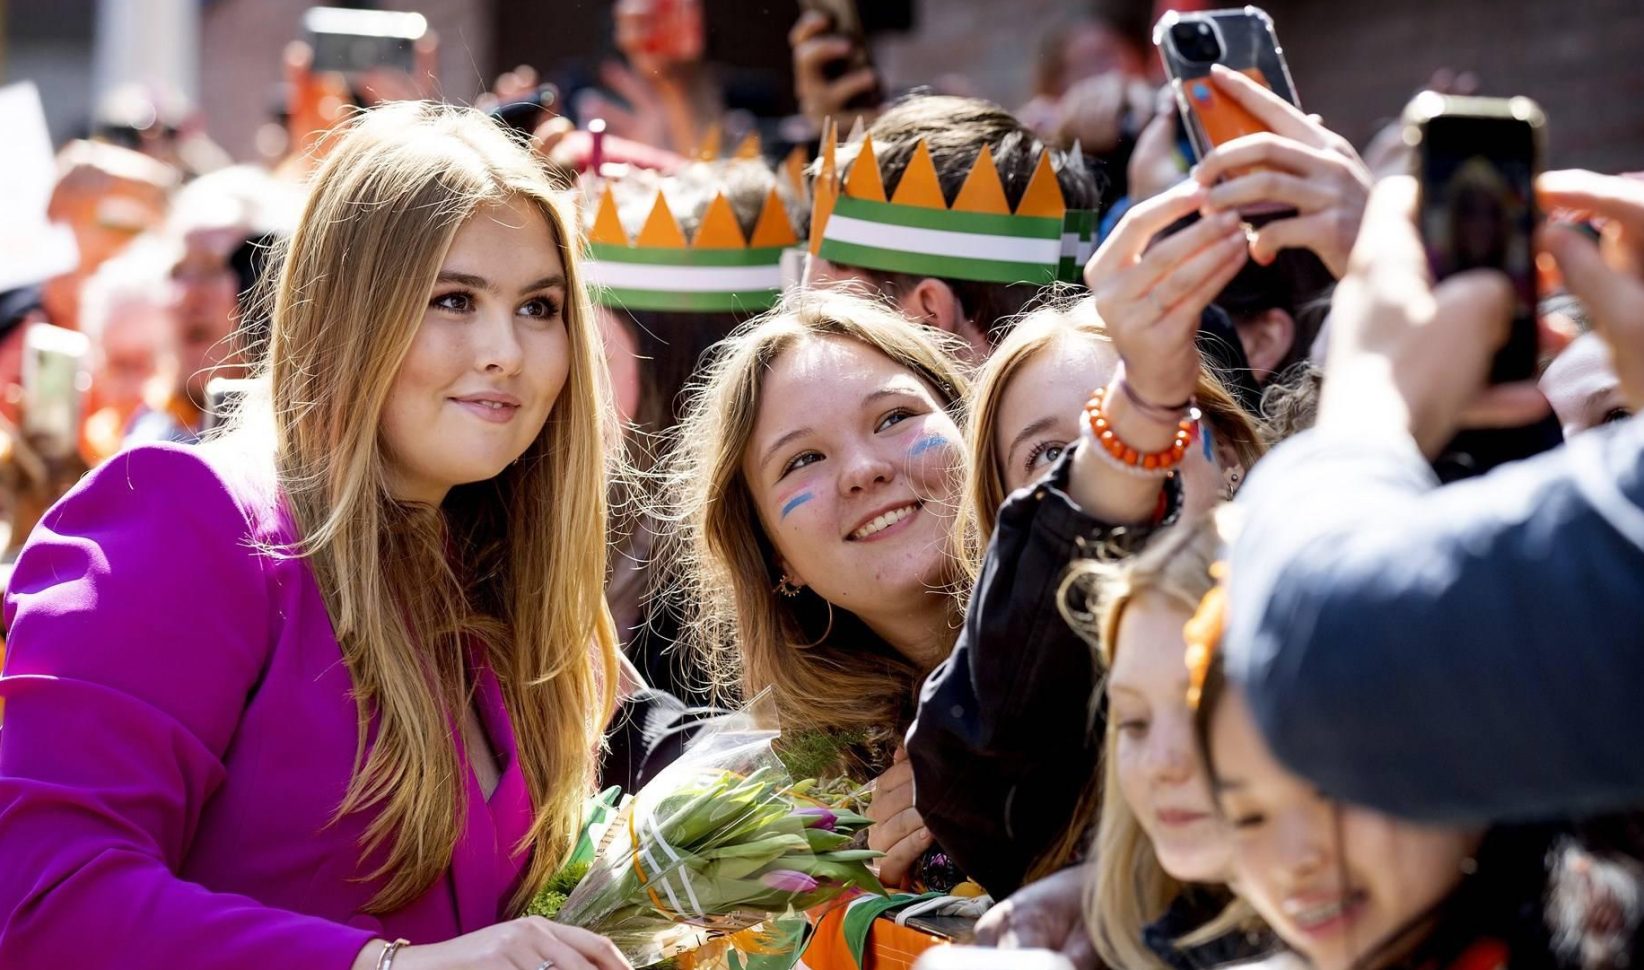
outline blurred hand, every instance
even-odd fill
[[[1127,114],[1140,118],[1151,117],[1155,103],[1155,90],[1146,82],[1115,70],[1077,81],[1063,96],[1060,108],[1060,142],[1066,146],[1078,141],[1085,152],[1097,155],[1107,154],[1117,148],[1121,140],[1123,120]]]
[[[1171,90],[1166,86],[1157,93],[1154,114],[1139,135],[1127,169],[1130,202],[1134,204],[1149,199],[1181,181],[1185,173],[1183,162],[1177,150],[1179,116]]]
[[[1418,188],[1413,178],[1398,176],[1380,182],[1370,199],[1362,231],[1332,303],[1329,348],[1317,425],[1370,436],[1409,435],[1430,458],[1463,426],[1522,426],[1546,414],[1549,405],[1533,382],[1486,386],[1492,358],[1507,338],[1514,297],[1506,276],[1494,271],[1478,270],[1457,274],[1434,286],[1415,222]]]
[[[627,107],[594,89],[586,89],[578,94],[577,115],[584,119],[598,118],[605,120],[609,134],[650,145],[668,147],[671,143],[668,115],[657,90],[627,66],[615,61],[602,65],[600,73],[602,83],[627,103]],[[691,146],[687,146],[681,151],[689,151]]]
[[[1202,311],[1236,274],[1246,256],[1246,241],[1237,212],[1218,211],[1167,237],[1155,240],[1160,231],[1202,207],[1208,195],[1203,187],[1191,179],[1128,210],[1085,267],[1085,280],[1092,293],[1097,313],[1124,362],[1127,384],[1145,400],[1164,407],[1189,399],[1195,391],[1201,361],[1195,341]]]
[[[283,56],[287,88],[288,162],[300,169],[318,163],[315,151],[324,133],[340,121],[352,101],[346,80],[342,75],[329,72],[314,72],[312,68],[313,50],[303,41],[292,41],[286,48]]]
[[[904,749],[899,745],[895,753],[892,766],[873,781],[873,798],[865,814],[874,823],[868,828],[869,848],[886,853],[879,861],[879,878],[888,886],[905,887],[910,885],[913,868],[925,850],[931,846],[933,839],[914,806],[914,789],[912,768]]]
[[[975,926],[975,940],[978,945],[1009,949],[1041,949],[1059,952],[1078,970],[1096,970],[1099,963],[1085,923],[1084,898],[1091,867],[1077,866],[1061,871],[1024,887],[986,913]]]
[[[629,964],[610,940],[585,930],[555,923],[539,917],[528,917],[503,923],[439,944],[403,947],[394,957],[395,970],[529,970],[551,960],[556,970],[632,970]],[[382,945],[374,943],[364,948],[354,962],[355,970],[375,967]]]
[[[1209,204],[1212,209],[1245,209],[1260,205],[1295,208],[1297,216],[1267,223],[1256,232],[1250,243],[1251,257],[1264,266],[1271,263],[1281,248],[1311,248],[1338,279],[1346,271],[1349,255],[1357,237],[1371,183],[1370,172],[1347,141],[1252,79],[1218,66],[1213,68],[1212,83],[1272,130],[1242,137],[1212,150],[1195,169],[1193,176],[1210,189]]]
[[[853,98],[873,90],[880,83],[876,69],[869,64],[829,82],[824,73],[825,66],[851,55],[853,44],[848,38],[830,32],[832,27],[829,17],[815,11],[806,11],[790,30],[789,41],[792,51],[796,98],[802,114],[820,131],[828,118],[834,118],[847,132],[857,115],[870,115],[874,112],[851,111],[845,107]]]
[[[1550,223],[1543,231],[1542,241],[1557,263],[1569,290],[1582,301],[1598,332],[1610,346],[1613,364],[1626,400],[1635,412],[1644,409],[1644,181],[1573,170],[1544,173],[1537,181],[1538,198],[1545,211],[1570,210],[1603,220],[1599,245],[1569,227]]]
[[[1366,146],[1363,156],[1366,165],[1376,179],[1397,174],[1410,174],[1411,149],[1404,141],[1404,123],[1396,118],[1382,127]],[[1439,68],[1420,90],[1428,90],[1443,94],[1477,95],[1480,85],[1478,77],[1470,71],[1457,72],[1449,68]]]

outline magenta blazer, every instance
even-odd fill
[[[10,970],[216,970],[347,968],[371,937],[439,942],[504,920],[528,858],[512,851],[530,828],[532,810],[498,684],[486,669],[477,672],[482,722],[501,758],[502,779],[488,804],[468,766],[467,821],[448,871],[413,904],[381,918],[361,912],[381,884],[361,881],[381,860],[361,860],[358,846],[370,817],[359,812],[332,823],[351,776],[358,732],[352,683],[315,581],[305,561],[262,555],[253,544],[290,542],[295,534],[267,470],[204,448],[152,445],[123,452],[85,479],[44,517],[17,563],[5,607],[10,633],[0,691],[6,702],[0,736],[0,966]]]

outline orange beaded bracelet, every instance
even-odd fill
[[[1129,472],[1144,477],[1161,477],[1168,474],[1181,463],[1199,434],[1200,410],[1190,405],[1185,416],[1179,421],[1172,443],[1166,448],[1153,453],[1141,452],[1124,442],[1111,427],[1106,412],[1107,398],[1112,392],[1110,387],[1095,391],[1086,406],[1085,413],[1089,428],[1099,453]]]

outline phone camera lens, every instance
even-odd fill
[[[1220,61],[1223,52],[1215,31],[1210,24],[1203,21],[1193,21],[1175,24],[1171,29],[1172,40],[1180,56],[1189,61],[1199,63],[1214,63]]]

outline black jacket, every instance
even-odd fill
[[[1073,559],[1124,554],[1137,550],[1158,527],[1112,527],[1083,514],[1066,495],[1071,448],[1039,483],[1014,493],[1002,506],[955,650],[927,679],[906,745],[915,776],[916,806],[930,832],[958,866],[1000,900],[1020,886],[1029,867],[1051,847],[1071,823],[1080,792],[1098,767],[1105,712],[1091,708],[1096,677],[1090,648],[1070,628],[1057,608],[1058,587]],[[1181,491],[1172,478],[1167,486],[1167,522],[1174,519]]]

